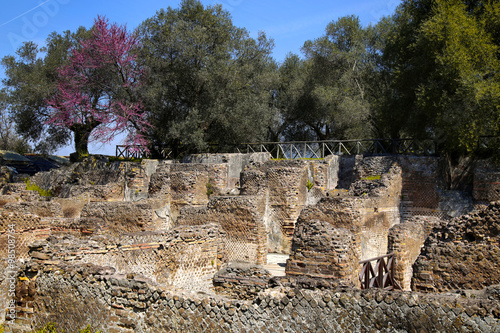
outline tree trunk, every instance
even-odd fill
[[[90,135],[93,129],[99,125],[94,122],[90,123],[82,124],[75,124],[69,129],[74,132],[75,152],[73,155],[72,159],[79,161],[84,157],[89,155],[88,148],[88,144]]]

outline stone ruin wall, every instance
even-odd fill
[[[152,282],[180,289],[206,291],[210,290],[213,276],[224,261],[222,239],[217,225],[211,224],[202,226],[184,227],[177,227],[167,232],[152,232],[123,234],[112,241],[103,236],[83,237],[79,235],[69,235],[52,236],[45,241],[35,243],[30,245],[31,269],[37,271],[39,266],[69,264],[73,265],[90,264],[101,266],[110,266],[118,274],[133,276],[143,276]]]
[[[413,266],[414,273],[412,283],[412,290],[443,292],[464,289],[472,289],[479,290],[485,287],[500,283],[500,202],[494,202],[489,205],[463,216],[455,218],[448,222],[440,221],[426,240],[423,248]]]
[[[278,332],[282,331],[297,332],[362,332],[379,330],[389,332],[495,332],[499,330],[500,306],[497,289],[486,290],[484,296],[476,298],[465,298],[459,295],[437,295],[403,292],[390,292],[379,290],[369,290],[363,291],[352,289],[327,290],[323,291],[286,288],[278,288],[260,293],[255,299],[249,301],[230,299],[219,296],[173,291],[154,286],[140,278],[117,274],[111,269],[90,265],[58,266],[41,266],[35,283],[37,297],[32,301],[39,311],[25,316],[24,323],[36,326],[49,321],[57,323],[60,328],[70,329],[89,325],[106,332],[244,332]],[[20,288],[28,298],[33,283],[28,279],[20,282]]]
[[[393,161],[379,158],[369,158],[363,163],[359,164],[355,170],[357,174],[354,178],[348,192],[350,196],[340,196],[323,198],[315,205],[304,208],[298,220],[295,230],[290,258],[287,262],[286,271],[287,275],[313,277],[329,279],[339,279],[341,283],[351,286],[360,286],[358,277],[361,266],[357,263],[362,260],[387,254],[389,228],[399,223],[399,205],[401,193],[401,171]]]
[[[403,171],[394,166],[394,159],[377,157],[367,158],[341,158],[333,156],[323,161],[284,161],[250,162],[237,165],[242,174],[238,184],[234,177],[234,167],[226,163],[213,163],[209,165],[179,164],[151,161],[126,166],[122,162],[106,166],[96,163],[88,174],[76,168],[68,175],[56,174],[52,183],[62,196],[46,202],[26,189],[24,184],[9,184],[3,187],[0,205],[2,215],[13,217],[12,210],[22,210],[25,214],[36,210],[43,218],[21,214],[15,225],[23,226],[24,221],[35,221],[36,228],[25,228],[19,234],[22,253],[28,254],[28,244],[52,236],[67,234],[80,240],[86,237],[100,237],[95,249],[103,253],[85,253],[72,249],[81,256],[65,255],[69,260],[55,259],[65,265],[80,263],[103,265],[111,262],[120,275],[127,272],[127,263],[133,262],[133,274],[143,275],[153,282],[158,281],[175,286],[188,288],[192,286],[185,280],[168,279],[154,276],[154,272],[172,272],[172,267],[157,268],[152,262],[174,262],[175,252],[180,250],[185,258],[196,258],[201,253],[208,254],[213,261],[177,263],[179,274],[197,280],[196,276],[204,276],[195,288],[207,288],[220,263],[230,260],[237,260],[260,264],[265,262],[265,254],[269,250],[285,251],[291,239],[287,226],[297,231],[298,237],[287,266],[289,276],[314,276],[322,278],[340,278],[342,285],[357,285],[357,261],[390,251],[395,252],[401,265],[395,276],[406,287],[413,270],[423,279],[428,278],[427,270],[421,274],[412,265],[431,227],[427,224],[411,220],[399,225],[399,210],[402,190],[411,186],[431,162],[428,158],[401,158],[396,161]],[[211,221],[220,226],[223,242],[214,242],[205,234],[199,237],[209,239],[206,246],[188,246],[186,252],[170,246],[170,253],[158,240],[166,235],[168,229],[181,230],[209,229]],[[419,195],[428,200],[427,192],[440,203],[444,200],[434,180],[424,180],[417,192],[403,194],[403,201],[411,196],[416,203]],[[444,207],[433,203],[422,211],[428,216]],[[34,251],[40,261],[54,261],[45,257],[53,252]],[[39,176],[39,184],[48,183],[47,176]],[[120,244],[112,238],[125,232],[130,234],[120,237]],[[207,194],[207,182],[212,185],[213,194]],[[206,273],[192,273],[203,266]],[[281,213],[287,209],[292,212],[285,216]],[[429,179],[437,179],[431,171]],[[346,214],[343,219],[339,214],[343,210]],[[106,167],[111,167],[108,171],[100,172]],[[308,189],[308,180],[314,186]],[[89,188],[97,189],[87,194]],[[72,187],[64,182],[73,182]],[[439,286],[431,290],[441,290]]]
[[[228,197],[215,197],[210,200],[207,207],[184,207],[177,221],[177,225],[203,225],[209,223],[217,223],[225,233],[224,242],[229,261],[238,261],[259,264],[265,264],[267,261],[266,257],[268,250],[266,231],[264,220],[266,206],[262,196],[230,196]]]
[[[424,243],[434,226],[438,223],[439,219],[432,217],[414,217],[409,220],[394,226],[389,230],[388,241],[388,253],[394,253],[395,257],[395,279],[404,290],[411,290],[411,280],[413,276],[413,265],[419,255]]]

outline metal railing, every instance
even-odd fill
[[[323,158],[328,155],[348,155],[371,154],[375,155],[384,154],[395,154],[432,155],[436,154],[436,148],[433,140],[398,139],[375,139],[373,140],[340,140],[318,141],[286,142],[275,142],[253,143],[244,144],[237,147],[237,152],[241,153],[264,152],[268,152],[275,158],[291,159],[308,158]]]
[[[234,146],[228,146],[220,151],[212,147],[213,152],[226,153],[244,153],[267,152],[271,154],[273,158],[284,159],[319,158],[323,158],[329,155],[357,155],[361,154],[368,155],[395,154],[400,154],[423,155],[427,156],[436,154],[436,149],[434,141],[430,140],[400,139],[375,139],[373,140],[339,140],[317,141],[275,142],[248,143]],[[128,158],[133,157],[148,157],[147,150],[142,146],[129,146],[121,145],[116,147],[116,156]],[[157,149],[165,159],[170,156],[171,150],[165,147],[157,147]]]
[[[146,158],[151,156],[149,150],[145,146],[135,145],[116,145],[116,157],[131,158]],[[164,147],[155,147],[156,151],[160,154],[161,157],[165,159],[169,158],[172,152],[170,148]]]
[[[402,288],[394,278],[395,264],[394,260],[395,258],[394,252],[386,255],[358,262],[363,265],[359,278],[361,285],[361,289],[378,288],[389,290],[397,289],[402,290]],[[372,261],[376,261],[375,266],[372,266]]]

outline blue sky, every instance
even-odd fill
[[[268,37],[274,39],[275,45],[273,56],[279,62],[283,60],[289,52],[300,54],[300,49],[306,40],[312,40],[323,35],[328,23],[342,16],[353,14],[359,16],[363,25],[373,24],[383,17],[392,13],[401,0],[353,0],[347,1],[325,0],[201,0],[206,5],[221,4],[225,10],[230,12],[235,26],[246,28],[252,37],[256,37],[259,31],[264,31]],[[25,41],[34,41],[40,45],[44,44],[46,37],[53,31],[62,32],[66,30],[74,31],[80,26],[90,27],[97,15],[104,15],[112,21],[121,24],[126,24],[129,29],[133,29],[146,19],[153,16],[158,9],[170,7],[176,8],[181,0],[123,0],[119,1],[91,0],[33,0],[13,1],[1,0],[0,23],[0,58],[13,53]],[[115,147],[120,142],[115,142],[109,145],[95,144],[88,147],[91,153],[114,155]],[[66,155],[73,151],[71,146],[57,152]],[[3,67],[0,71],[0,78],[4,78]]]

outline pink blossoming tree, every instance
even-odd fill
[[[127,32],[126,27],[115,24],[109,24],[107,19],[99,16],[95,21],[90,38],[83,40],[74,48],[70,50],[68,63],[58,69],[57,91],[53,98],[48,101],[51,112],[48,122],[70,129],[74,134],[75,147],[78,158],[88,154],[88,141],[110,142],[118,134],[126,132],[126,144],[143,145],[147,144],[144,134],[151,126],[148,121],[142,104],[138,96],[139,89],[145,81],[146,75],[144,68],[137,64],[135,51],[139,45],[139,38],[134,34]]]

